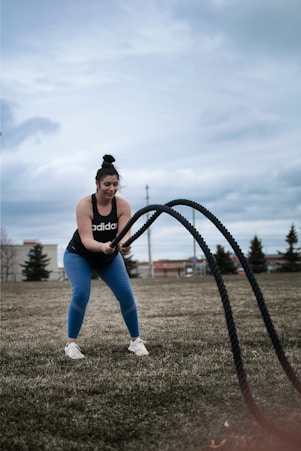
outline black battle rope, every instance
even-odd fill
[[[244,270],[255,295],[260,312],[272,343],[279,361],[288,378],[297,391],[301,394],[301,382],[296,375],[295,372],[288,361],[279,338],[275,329],[267,307],[262,293],[248,261],[235,240],[230,233],[218,219],[208,210],[203,206],[193,201],[182,199],[177,199],[166,203],[167,206],[172,207],[178,205],[183,205],[191,207],[197,210],[209,219],[217,228],[221,232],[232,247],[240,262]],[[159,210],[154,213],[144,225],[130,238],[126,244],[133,242],[136,239],[159,217],[162,212]]]
[[[240,347],[228,294],[220,271],[215,259],[209,248],[197,230],[180,214],[167,205],[159,205],[155,204],[144,207],[134,214],[130,220],[123,229],[112,242],[110,246],[115,247],[118,243],[125,235],[136,221],[144,214],[150,211],[157,211],[147,222],[148,226],[155,220],[154,216],[158,217],[163,212],[167,213],[177,219],[193,236],[200,246],[204,253],[216,282],[221,298],[224,310],[234,361],[240,388],[247,405],[249,409],[260,425],[271,432],[276,434],[283,439],[299,447],[301,446],[301,436],[290,433],[267,419],[261,410],[257,405],[254,399],[249,386],[243,364]],[[128,245],[141,235],[140,230],[123,245]]]

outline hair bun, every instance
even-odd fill
[[[106,163],[110,165],[111,165],[115,162],[115,158],[111,155],[107,154],[103,156],[103,164]]]
[[[103,160],[102,165],[100,169],[98,169],[95,179],[99,182],[105,177],[109,175],[111,176],[113,175],[117,176],[118,180],[120,179],[119,173],[118,172],[113,164],[115,162],[115,158],[111,155],[107,154],[103,156]]]

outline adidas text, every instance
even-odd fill
[[[92,231],[102,231],[113,230],[117,229],[117,223],[113,223],[109,222],[107,223],[101,223],[97,225],[96,224],[92,224]]]

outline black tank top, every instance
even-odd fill
[[[107,216],[100,215],[97,208],[96,194],[91,194],[91,199],[93,211],[92,228],[93,238],[99,242],[106,242],[111,241],[115,238],[117,234],[118,222],[116,200],[115,196],[112,200],[112,208],[110,214]],[[91,265],[99,265],[104,266],[112,262],[118,252],[117,248],[111,255],[107,255],[102,252],[96,252],[86,249],[81,240],[79,233],[77,228],[67,247],[68,251],[82,255]]]

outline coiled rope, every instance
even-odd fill
[[[115,238],[110,245],[114,248],[125,235],[136,221],[143,215],[151,211],[156,211],[137,232],[124,243],[124,247],[128,246],[150,227],[151,224],[164,212],[175,218],[190,232],[197,242],[205,255],[217,285],[221,298],[224,310],[237,377],[242,394],[249,409],[260,425],[269,431],[276,434],[281,438],[294,445],[301,448],[301,436],[288,432],[272,422],[266,417],[256,403],[251,392],[247,379],[243,364],[239,342],[236,331],[236,328],[228,295],[220,270],[214,257],[206,243],[200,234],[192,224],[178,212],[171,207],[177,205],[185,205],[194,208],[205,215],[221,232],[231,245],[243,267],[256,297],[259,308],[265,324],[279,360],[285,372],[295,388],[301,393],[301,383],[293,370],[286,357],[281,344],[274,327],[260,289],[252,270],[247,260],[232,236],[217,218],[204,207],[192,201],[180,199],[169,202],[164,205],[156,204],[150,205],[143,208],[136,212],[124,228]]]

